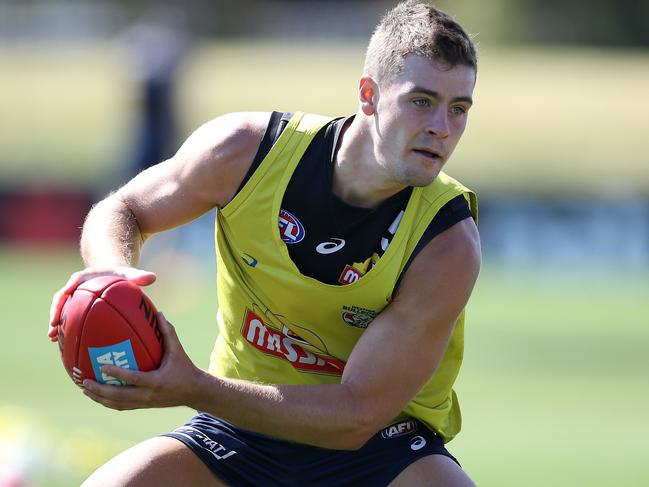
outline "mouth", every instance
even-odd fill
[[[427,158],[433,161],[440,161],[444,158],[443,157],[441,153],[437,151],[423,148],[419,148],[417,149],[413,149],[413,153],[414,152]]]

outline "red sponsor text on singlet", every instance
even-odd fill
[[[305,349],[289,337],[285,335],[280,331],[266,325],[260,317],[251,311],[247,310],[242,333],[247,342],[262,352],[287,360],[292,366],[301,371],[338,375],[342,374],[346,362],[335,358],[313,353]]]

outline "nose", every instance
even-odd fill
[[[444,139],[449,136],[449,123],[448,114],[445,108],[439,105],[437,109],[433,110],[427,121],[426,132],[437,138]]]

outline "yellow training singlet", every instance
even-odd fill
[[[395,283],[422,235],[437,212],[454,197],[464,193],[473,214],[477,215],[476,195],[442,172],[428,187],[414,189],[399,227],[387,250],[374,267],[358,281],[342,286],[325,284],[301,274],[290,258],[286,244],[281,240],[278,221],[283,194],[298,163],[313,137],[331,118],[315,115],[296,113],[253,175],[231,202],[218,212],[216,220],[218,320],[219,334],[211,356],[210,373],[222,377],[248,380],[268,384],[310,384],[339,383],[344,365],[364,329],[349,323],[370,321],[391,301]],[[434,375],[398,417],[417,417],[448,442],[460,429],[461,419],[458,403],[452,387],[462,362],[464,317],[463,312],[457,322],[445,355]]]

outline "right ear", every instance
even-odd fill
[[[361,108],[364,113],[369,116],[374,114],[376,110],[376,106],[379,97],[378,86],[374,79],[368,75],[363,75],[360,80],[359,85],[359,99]]]

